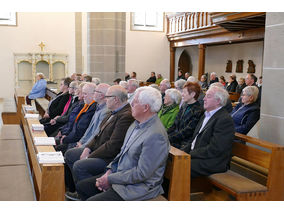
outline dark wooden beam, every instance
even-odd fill
[[[175,78],[175,56],[176,48],[170,46],[170,82],[173,82]]]
[[[198,71],[198,80],[200,80],[202,75],[204,74],[205,70],[205,50],[206,46],[202,44],[200,44],[199,46],[198,44],[199,52],[199,56]]]
[[[217,33],[213,34],[204,34],[204,36],[183,35],[178,37],[175,37],[171,43],[171,47],[182,47],[195,45],[204,44],[224,44],[241,42],[246,41],[263,40],[264,38],[265,28],[257,28],[253,29],[234,32],[232,32],[225,30],[221,30]]]

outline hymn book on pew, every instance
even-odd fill
[[[25,104],[24,108],[27,113],[28,111],[31,112],[35,112],[36,110],[36,108],[34,106],[26,105]]]
[[[64,163],[64,158],[62,153],[61,151],[59,152],[39,152],[37,155],[38,162],[41,164],[45,164],[60,163]]]
[[[25,113],[25,118],[28,119],[39,119],[39,114],[33,114],[27,113],[26,115]]]
[[[35,131],[43,131],[44,129],[44,125],[40,124],[32,124],[32,130]]]
[[[56,145],[54,138],[55,137],[34,137],[34,144],[37,146],[45,146]]]

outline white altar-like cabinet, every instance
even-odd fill
[[[48,53],[14,53],[15,69],[15,84],[16,88],[31,89],[34,83],[35,83],[35,79],[36,73],[40,72],[44,74],[47,81],[55,82],[58,86],[60,81],[63,77],[67,77],[68,71],[68,54]]]

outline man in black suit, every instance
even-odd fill
[[[191,155],[191,177],[206,176],[216,173],[225,172],[229,168],[229,164],[231,157],[231,153],[235,130],[233,121],[229,113],[225,110],[223,106],[225,106],[229,97],[228,92],[222,88],[214,86],[212,86],[206,93],[204,100],[204,108],[206,111],[198,123],[193,135],[192,140],[183,150]]]

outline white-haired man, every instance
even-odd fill
[[[102,121],[105,117],[108,111],[106,104],[106,100],[105,96],[107,91],[110,86],[110,85],[103,83],[102,83],[97,86],[95,91],[94,94],[94,100],[96,101],[97,105],[95,113],[84,135],[77,143],[77,147],[84,147],[88,144],[89,144],[92,138],[96,135],[97,135],[100,129],[99,127]]]
[[[219,82],[219,80],[216,73],[214,72],[213,71],[210,75],[210,78],[209,87],[212,83]]]
[[[231,156],[232,145],[234,137],[235,130],[233,121],[230,115],[224,107],[226,105],[229,94],[226,90],[216,86],[212,86],[208,90],[204,99],[204,108],[206,111],[202,117],[196,127],[191,141],[182,149],[191,155],[191,177],[206,176],[216,173],[225,172],[229,168],[229,164]]]
[[[99,132],[93,137],[91,139],[85,147],[71,149],[65,153],[65,161],[72,173],[74,184],[81,180],[100,174],[104,171],[106,167],[115,157],[119,153],[124,141],[125,136],[129,126],[133,123],[134,119],[131,113],[131,109],[130,105],[127,101],[127,91],[122,87],[118,85],[114,85],[109,87],[104,97],[107,99],[106,104],[109,111],[101,123]],[[66,192],[66,198],[76,200],[77,196],[76,192],[70,192]]]
[[[138,80],[134,79],[130,79],[127,81],[127,85],[128,99],[128,103],[132,103],[131,102],[134,96],[134,94],[136,90],[139,86],[139,84]]]
[[[167,134],[157,114],[161,106],[161,94],[155,88],[147,87],[142,87],[137,90],[131,104],[132,114],[136,121],[130,126],[125,137],[124,143],[119,154],[115,158],[108,166],[105,174],[80,181],[77,186],[77,190],[80,196],[84,200],[149,200],[164,192],[161,185],[168,155],[170,147]]]

